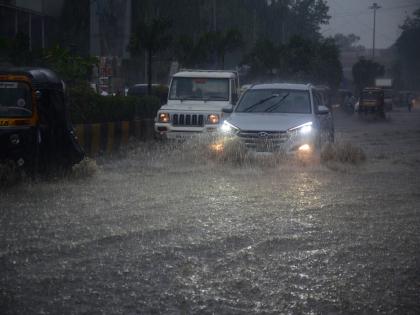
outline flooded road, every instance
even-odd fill
[[[371,121],[337,112],[336,130],[339,141],[349,141],[365,150],[367,161],[361,165],[280,163],[270,166],[259,164],[244,166],[225,164],[207,159],[196,152],[183,153],[143,144],[133,148],[125,156],[100,161],[98,173],[90,179],[61,179],[19,185],[0,193],[0,308],[3,314],[66,314],[70,313],[113,314],[419,314],[420,308],[420,108],[410,113],[402,111],[393,112],[387,121]]]

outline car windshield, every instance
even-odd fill
[[[5,82],[0,82],[0,117],[30,117],[32,114],[32,109],[31,94],[29,85],[25,83],[21,82],[7,82],[3,81]]]
[[[174,78],[172,81],[169,99],[174,100],[204,100],[229,101],[229,79],[203,78]]]
[[[311,113],[311,105],[308,91],[277,89],[251,89],[246,92],[235,110],[237,112],[253,112],[292,113],[306,114]]]

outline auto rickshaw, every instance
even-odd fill
[[[78,142],[71,124],[65,100],[65,85],[52,70],[37,68],[10,68],[8,69],[0,69],[0,161],[11,160],[18,166],[32,172],[55,165],[65,168],[70,167],[83,159],[84,153]]]
[[[369,114],[369,113],[378,115],[381,117],[385,117],[385,109],[384,96],[384,92],[382,88],[374,87],[367,87],[369,88],[364,88],[360,96],[359,105],[358,110],[359,114]]]

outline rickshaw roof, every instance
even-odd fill
[[[0,68],[0,75],[20,75],[27,76],[31,80],[32,86],[36,89],[51,89],[62,90],[64,89],[62,80],[58,77],[56,73],[49,69],[43,68]]]

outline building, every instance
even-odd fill
[[[122,64],[124,59],[129,58],[129,53],[127,49],[130,41],[131,31],[131,23],[132,5],[131,0],[96,0],[90,2],[90,55],[99,57],[99,66],[94,73],[93,78],[98,88],[98,92],[111,93],[120,92],[124,90],[123,68]]]
[[[15,38],[18,33],[26,34],[29,38],[29,46],[30,50],[34,50],[48,47],[50,42],[49,29],[54,29],[53,24],[55,23],[54,18],[56,18],[60,15],[64,0],[0,0],[0,38],[9,39]]]

